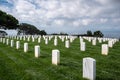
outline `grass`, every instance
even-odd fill
[[[92,46],[92,44],[86,40],[84,40],[86,43],[86,51],[80,51],[79,45],[79,39],[77,38],[70,44],[70,48],[65,48],[64,43],[59,38],[58,41],[58,46],[54,46],[53,43],[54,40],[49,41],[48,45],[47,46],[42,38],[41,43],[37,43],[37,39],[35,42],[28,42],[29,47],[29,51],[26,53],[23,52],[23,44],[28,41],[20,41],[21,45],[20,49],[17,50],[14,44],[14,47],[12,48],[8,45],[1,43],[0,44],[0,80],[87,80],[83,78],[82,77],[82,62],[83,58],[87,57],[91,57],[95,59],[96,61],[96,80],[119,80],[120,78],[120,42],[118,42],[113,46],[114,47],[109,49],[109,53],[108,56],[101,55],[101,44],[103,43],[98,43],[98,41],[96,46]],[[51,53],[53,49],[57,49],[60,50],[60,65],[56,66],[51,64]],[[34,55],[34,46],[36,45],[40,45],[40,52],[41,56],[39,58],[35,58]],[[14,43],[16,41],[18,41],[14,39]],[[106,43],[108,42],[103,42]]]

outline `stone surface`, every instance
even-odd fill
[[[60,62],[60,51],[58,50],[52,50],[52,64],[58,65]]]
[[[20,47],[20,41],[16,41],[16,49],[19,49]]]
[[[11,42],[10,46],[13,47],[14,45],[14,40],[11,40]]]
[[[9,45],[9,39],[6,39],[6,45]]]
[[[35,47],[35,56],[37,59],[40,55],[40,47],[41,46],[37,45]]]
[[[93,39],[92,41],[92,45],[96,45],[96,39]]]
[[[27,52],[28,50],[28,43],[24,43],[24,52]]]
[[[68,48],[70,47],[70,44],[68,39],[66,42],[65,40],[65,47]]]
[[[113,46],[113,41],[111,40],[109,41],[108,42],[108,46],[112,48]]]
[[[81,42],[80,45],[80,49],[81,51],[85,51],[85,42]]]
[[[58,43],[56,37],[54,40],[54,44],[56,47]]]
[[[108,45],[106,44],[102,44],[102,50],[101,51],[103,55],[108,55]]]
[[[45,42],[45,44],[48,44],[48,39],[46,37]]]
[[[38,39],[38,43],[40,43],[41,42],[41,38],[39,37]]]
[[[88,57],[87,58],[83,58],[83,78],[86,78],[90,80],[95,80],[96,76],[96,60],[92,58]]]

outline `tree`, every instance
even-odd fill
[[[41,31],[38,29],[33,25],[25,23],[21,23],[18,28],[18,35],[20,35],[22,33],[26,35],[36,35],[34,34],[46,35],[47,33],[43,30]]]
[[[87,36],[92,36],[92,33],[89,29],[87,32]]]
[[[4,36],[8,35],[5,31],[1,31],[0,29],[0,37],[4,37]]]
[[[41,30],[40,33],[40,35],[46,35],[48,34],[44,31],[46,30]]]
[[[94,33],[94,37],[103,37],[104,36],[102,32],[100,31],[95,31]]]
[[[11,15],[4,12],[0,10],[0,28],[7,29],[17,29],[18,27],[18,23],[19,23],[17,19]]]

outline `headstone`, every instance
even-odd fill
[[[48,39],[46,37],[45,42],[45,44],[48,44]]]
[[[22,40],[22,36],[20,36],[20,40]]]
[[[52,50],[52,64],[58,65],[60,62],[60,51],[58,50]]]
[[[38,39],[38,43],[40,43],[41,42],[41,38],[39,37]]]
[[[19,49],[20,47],[20,41],[16,41],[16,49]]]
[[[6,45],[9,45],[9,39],[6,40]]]
[[[28,36],[27,41],[30,41],[30,37],[29,38]]]
[[[83,38],[80,38],[80,43],[83,42]]]
[[[55,37],[54,41],[54,45],[57,46],[57,39]]]
[[[24,52],[27,52],[28,50],[28,43],[24,43]]]
[[[81,51],[85,51],[85,42],[81,42],[80,44],[82,45],[80,47]]]
[[[25,42],[26,38],[25,35],[23,39]]]
[[[15,41],[11,40],[11,44],[10,44],[12,48],[14,46],[14,42]]]
[[[95,80],[96,76],[96,60],[92,58],[88,57],[87,58],[83,58],[83,78],[86,78],[90,80]]]
[[[96,45],[96,39],[93,39],[92,41],[92,45]]]
[[[3,44],[5,44],[5,38],[3,38]]]
[[[111,40],[109,41],[108,42],[108,46],[112,48],[113,46],[113,41]]]
[[[68,48],[70,47],[70,44],[68,39],[66,42],[65,40],[65,47]]]
[[[73,38],[71,36],[70,40],[71,44],[73,42]]]
[[[40,47],[41,46],[37,45],[35,47],[35,56],[37,59],[40,55]]]
[[[102,44],[102,54],[104,55],[108,55],[108,45],[106,44]]]
[[[91,38],[89,36],[88,41],[91,42]]]
[[[32,42],[35,42],[35,40],[33,36],[32,38]]]
[[[62,42],[64,42],[64,37],[60,38],[62,39]]]

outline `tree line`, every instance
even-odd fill
[[[45,30],[40,30],[38,29],[33,25],[26,23],[20,23],[19,25],[19,22],[16,18],[9,14],[7,14],[7,13],[0,10],[0,28],[3,29],[14,29],[18,30],[18,35],[22,35],[20,34],[27,35],[36,35],[34,34],[41,35],[46,35],[47,34]],[[99,30],[92,33],[93,32],[89,30],[88,29],[87,34],[77,35],[78,36],[84,36],[99,37],[103,37],[104,36],[102,32],[100,31]],[[69,35],[66,33],[60,32],[62,33],[54,33],[51,35]]]
[[[33,25],[26,23],[20,23],[19,25],[19,22],[16,18],[9,14],[7,14],[7,13],[0,10],[0,28],[3,29],[14,29],[18,30],[18,35],[22,34],[29,35],[33,35],[37,34],[41,35],[45,35],[48,34],[44,31],[46,30],[40,30],[38,29]]]

